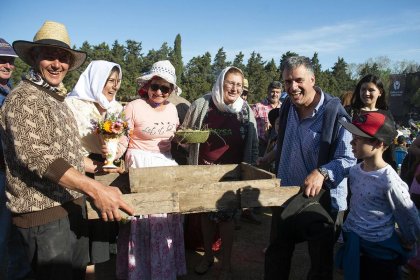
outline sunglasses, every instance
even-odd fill
[[[171,88],[163,85],[153,84],[152,85],[151,83],[150,88],[153,91],[157,91],[159,88],[160,90],[163,94],[168,94],[171,90]]]

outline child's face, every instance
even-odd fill
[[[370,157],[372,157],[378,150],[376,146],[377,145],[377,141],[378,140],[369,138],[358,136],[353,134],[353,138],[351,142],[350,142],[352,146],[352,151],[357,159],[364,159]]]

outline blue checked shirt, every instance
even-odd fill
[[[303,185],[305,179],[310,172],[317,168],[320,141],[323,121],[324,107],[324,93],[321,91],[316,91],[321,94],[321,98],[313,113],[310,117],[300,120],[297,112],[293,104],[291,105],[288,116],[287,127],[282,129],[286,129],[277,175],[281,180],[281,185],[286,186],[299,186]],[[347,177],[349,168],[356,164],[356,160],[352,154],[350,142],[352,138],[352,134],[342,127],[339,132],[339,143],[335,152],[332,160],[328,163],[322,166],[328,170],[329,179],[325,184],[330,189],[333,211],[342,211],[347,209]]]

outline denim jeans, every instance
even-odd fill
[[[0,279],[7,279],[11,280],[24,279],[26,275],[28,275],[30,271],[30,267],[28,259],[25,253],[21,236],[16,227],[11,223],[11,213],[6,206],[5,181],[5,173],[0,171]]]

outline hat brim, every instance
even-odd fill
[[[174,92],[178,95],[180,95],[182,92],[181,88],[175,83],[170,81],[172,80],[170,75],[167,75],[159,73],[149,73],[151,74],[146,74],[137,78],[136,80],[138,84],[140,87],[141,88],[149,81],[154,77],[159,77],[163,79],[174,86],[174,88],[173,92]]]
[[[339,120],[339,123],[346,129],[351,133],[355,135],[367,138],[376,138],[364,132],[356,126],[354,124],[347,122],[343,120]]]
[[[18,57],[18,55],[8,54],[0,54],[0,57]]]
[[[31,51],[34,47],[53,47],[57,48],[62,49],[70,53],[73,57],[71,67],[70,65],[69,71],[75,70],[81,66],[85,62],[86,58],[86,52],[74,50],[67,47],[57,45],[53,44],[47,44],[27,41],[19,40],[14,42],[13,43],[13,47],[16,53],[24,62],[33,67],[36,67],[35,62],[32,56]]]

